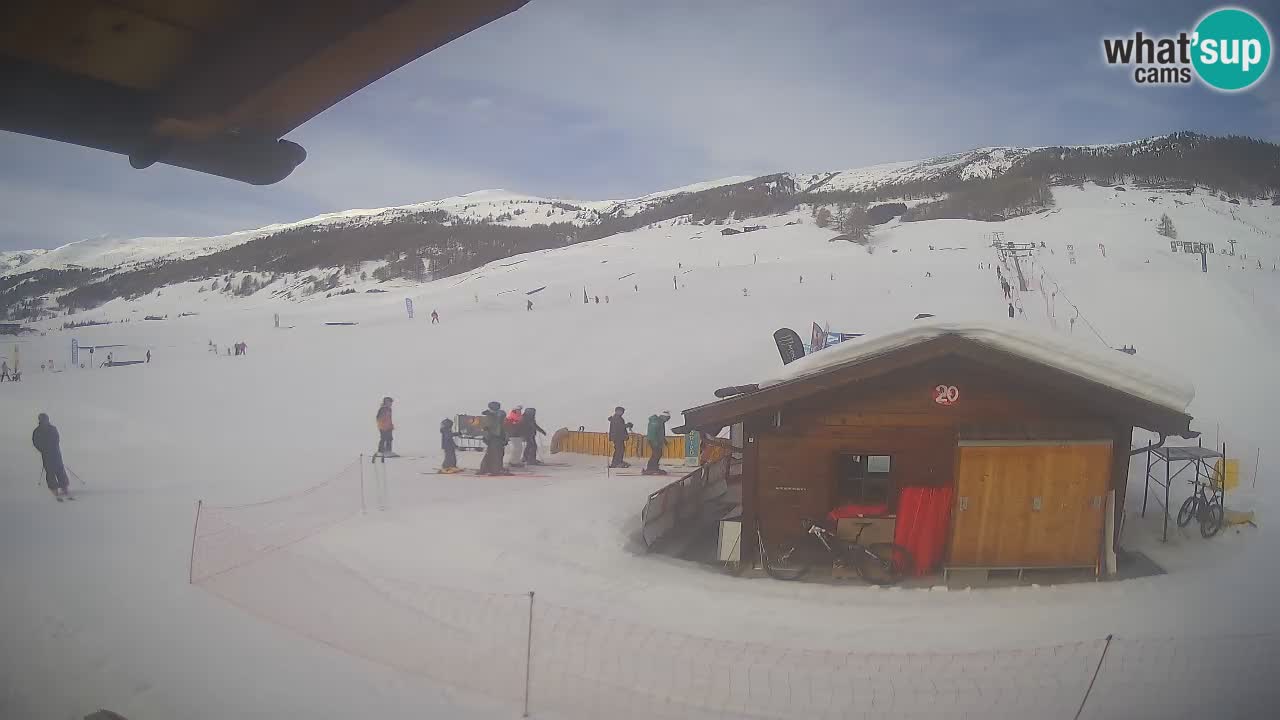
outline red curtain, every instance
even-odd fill
[[[911,575],[928,575],[940,565],[945,548],[950,518],[952,489],[948,487],[905,487],[900,490],[894,542],[910,550],[914,564]]]

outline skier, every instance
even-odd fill
[[[147,349],[146,356],[146,363],[150,364],[151,360],[151,351]]]
[[[524,465],[522,459],[524,447],[524,438],[520,431],[520,426],[523,416],[523,406],[516,404],[505,419],[504,433],[508,439],[510,448],[507,459],[507,465],[511,467],[520,467]]]
[[[594,300],[595,304],[600,304],[600,299],[598,295],[596,295],[595,297],[594,295]]]
[[[743,288],[743,295],[744,297],[748,297],[749,295],[748,289],[747,288]]]
[[[931,273],[932,272],[926,272],[925,275],[926,278],[931,278],[933,277]]]
[[[1015,315],[1015,310],[1013,304],[1009,302],[1008,307],[1008,316],[1011,320]]]
[[[537,433],[546,435],[546,431],[537,424],[536,417],[536,408],[531,407],[524,410],[519,429],[524,440],[523,463],[527,465],[544,465],[537,457]]]
[[[799,278],[799,284],[803,284],[803,275],[800,275]]]
[[[651,454],[647,465],[641,474],[648,475],[664,475],[669,474],[658,466],[662,457],[665,444],[665,426],[671,415],[669,411],[663,410],[660,414],[649,416],[647,432],[647,439],[650,446]]]
[[[10,377],[9,368],[6,360],[4,361],[0,361],[0,382],[11,379]]]
[[[64,499],[74,499],[69,492],[69,481],[60,450],[60,438],[56,427],[51,424],[47,414],[41,412],[38,416],[38,424],[32,434],[32,444],[40,452],[48,488],[60,503]]]
[[[528,300],[527,301],[527,305],[526,310],[530,312],[533,308],[533,304],[531,299],[530,299]]]
[[[624,468],[631,466],[623,460],[628,433],[634,425],[626,421],[623,415],[626,409],[621,406],[616,406],[613,414],[608,418],[609,426],[608,436],[614,446],[613,458],[609,466],[611,468]]]
[[[605,303],[608,304],[610,303],[610,299],[608,295],[606,295],[605,298]]]
[[[673,289],[674,289],[678,290],[677,277],[673,275]]]
[[[511,473],[503,468],[503,449],[507,442],[507,437],[504,427],[505,416],[498,401],[489,402],[487,409],[482,414],[484,418],[484,435],[483,439],[486,447],[478,475],[510,475]]]
[[[457,462],[456,452],[457,446],[454,437],[461,434],[453,429],[453,420],[445,418],[440,425],[441,441],[444,452],[444,460],[439,472],[445,474],[452,474],[460,472]]]
[[[438,311],[433,309],[431,316],[431,324],[439,324],[439,316]]]
[[[635,284],[633,287],[635,292],[638,292],[638,284]]]
[[[371,457],[375,458],[379,456],[388,457],[399,457],[392,450],[394,424],[392,416],[392,410],[393,398],[389,397],[384,397],[375,417],[377,427],[380,437],[377,452]]]

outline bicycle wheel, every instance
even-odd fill
[[[1177,515],[1177,523],[1178,527],[1186,527],[1192,519],[1196,517],[1199,503],[1199,499],[1197,495],[1192,495],[1186,499],[1180,508]]]
[[[800,558],[799,548],[795,544],[781,543],[765,550],[761,558],[762,564],[767,574],[777,580],[790,581],[799,579],[808,572],[810,566]]]
[[[857,568],[861,577],[869,583],[880,585],[892,585],[897,583],[912,570],[913,565],[910,553],[905,547],[892,543],[872,543],[866,547],[870,554],[860,553],[854,556],[859,558]]]
[[[1200,532],[1203,538],[1210,538],[1216,535],[1220,530],[1223,524],[1224,515],[1222,506],[1216,502],[1210,501],[1204,505],[1203,511],[1200,515]]]

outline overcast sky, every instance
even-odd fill
[[[1129,71],[1102,63],[1101,37],[1186,30],[1218,3],[1025,0],[970,2],[799,0],[787,2],[720,1],[533,0],[525,8],[414,62],[332,108],[288,136],[308,149],[309,158],[289,179],[264,189],[163,166],[135,172],[121,156],[0,132],[0,249],[51,247],[91,236],[210,235],[354,207],[382,207],[499,187],[539,195],[584,199],[627,197],[722,176],[848,168],[924,157],[982,146],[1112,143],[1185,129],[1280,140],[1280,72],[1272,70],[1259,88],[1235,96],[1215,93],[1198,86],[1136,87]],[[1235,2],[1259,12],[1278,35],[1280,2]]]

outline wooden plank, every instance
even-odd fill
[[[970,446],[959,448],[956,500],[949,564],[954,566],[1015,567],[1089,566],[1097,562],[1104,507],[1093,499],[1104,497],[1110,485],[1112,450],[1109,444],[1060,445]],[[1032,508],[1039,498],[1039,510]]]

